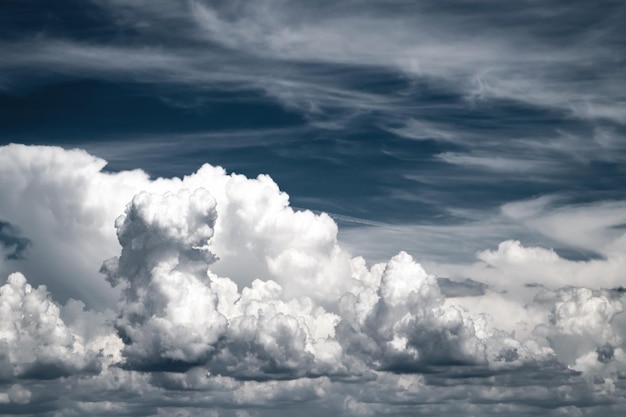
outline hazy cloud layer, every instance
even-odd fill
[[[496,250],[485,249],[473,265],[432,264],[429,268],[449,272],[437,278],[404,251],[374,266],[345,249],[337,240],[338,227],[328,215],[292,209],[287,195],[267,176],[250,179],[207,164],[187,177],[151,179],[141,171],[103,173],[104,161],[79,150],[13,145],[0,148],[3,199],[0,215],[34,241],[27,268],[39,286],[32,286],[21,273],[7,274],[20,260],[6,260],[2,266],[7,282],[0,289],[2,316],[0,370],[0,409],[3,414],[70,415],[279,415],[332,413],[347,415],[442,415],[536,414],[609,415],[623,410],[625,361],[624,346],[623,291],[614,290],[620,283],[619,274],[600,276],[598,271],[623,270],[621,257],[609,257],[624,241],[623,233],[604,234],[603,229],[621,218],[583,225],[606,241],[606,259],[570,262],[549,249],[504,240]],[[566,218],[600,208],[582,207],[544,212],[548,206],[541,200],[506,207],[502,212],[531,222],[549,213]],[[117,303],[104,297],[90,299],[88,307],[66,292],[68,275],[76,298],[109,285]],[[49,256],[36,250],[51,234],[62,241]],[[555,237],[576,239],[576,233],[564,236],[555,228]],[[609,213],[620,204],[601,206]]]

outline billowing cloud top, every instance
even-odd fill
[[[608,244],[614,256],[585,262],[567,261],[548,249],[527,247],[516,241],[502,242],[496,251],[483,251],[473,265],[439,266],[451,273],[446,279],[430,274],[405,251],[380,264],[369,265],[363,257],[354,256],[337,241],[337,224],[327,215],[292,209],[287,195],[266,175],[250,179],[207,165],[187,177],[151,180],[143,171],[104,172],[105,161],[78,150],[11,145],[0,148],[0,217],[30,243],[25,260],[10,256],[0,261],[0,270],[7,279],[0,289],[0,409],[3,414],[76,415],[280,415],[299,413],[306,402],[306,414],[376,415],[389,412],[396,415],[541,414],[610,415],[624,409],[624,346],[623,291],[617,288],[624,260],[614,248],[623,247],[623,235]],[[597,271],[610,273],[596,281]]]

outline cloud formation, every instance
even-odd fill
[[[94,415],[180,416],[409,415],[613,416],[626,411],[624,277],[626,264],[625,143],[624,3],[616,0],[474,1],[291,1],[65,0],[58,2],[4,2],[0,28],[0,102],[4,142],[55,143],[89,150],[13,145],[0,147],[0,414],[54,417]],[[207,159],[247,174],[254,179],[203,164]]]
[[[623,198],[619,181],[624,173],[623,59],[621,51],[623,3],[605,0],[593,5],[578,1],[549,0],[539,5],[528,0],[504,5],[488,0],[475,2],[422,0],[414,2],[341,1],[341,5],[324,2],[318,8],[292,1],[261,0],[249,5],[240,2],[172,1],[134,2],[95,0],[76,8],[73,0],[65,0],[64,7],[52,8],[28,4],[8,7],[0,63],[4,73],[0,85],[8,110],[5,139],[35,143],[75,143],[112,162],[113,170],[140,167],[158,175],[181,175],[204,162],[202,155],[211,154],[211,160],[245,173],[270,172],[300,205],[391,223],[441,220],[464,221],[447,207],[493,210],[511,200],[558,192],[571,193],[588,201]],[[40,100],[54,101],[58,117],[51,117]],[[332,204],[319,190],[333,188]],[[364,181],[369,187],[350,187],[351,181]],[[86,107],[81,100],[84,93],[94,97]],[[352,168],[370,160],[366,170]],[[511,234],[500,240],[522,238]],[[478,250],[498,244],[493,240]],[[347,181],[332,181],[339,175]],[[548,247],[551,242],[533,242]]]
[[[109,31],[127,33],[120,42],[102,42],[97,36],[87,41],[72,39],[71,34],[53,27],[37,38],[22,36],[4,44],[5,53],[0,63],[8,72],[8,80],[20,80],[19,71],[24,68],[35,71],[50,67],[63,76],[87,75],[108,79],[140,79],[144,82],[161,82],[205,87],[218,84],[231,89],[252,88],[261,90],[288,106],[297,108],[323,121],[333,108],[349,119],[372,110],[403,109],[401,120],[411,123],[409,104],[403,97],[421,91],[408,87],[389,97],[364,91],[354,81],[347,69],[385,71],[417,81],[426,79],[471,101],[508,100],[561,112],[586,120],[606,120],[620,124],[626,121],[623,109],[619,48],[620,30],[617,18],[624,10],[621,4],[608,0],[593,8],[579,1],[564,6],[559,0],[551,0],[541,5],[525,2],[504,6],[487,0],[472,5],[426,1],[411,3],[346,2],[314,8],[299,2],[266,0],[252,4],[197,1],[176,4],[168,1],[127,3],[114,0],[95,0],[86,6],[96,18],[97,24]],[[127,39],[140,46],[128,46]],[[385,121],[394,119],[386,114]]]
[[[0,380],[7,381],[22,379],[52,379],[82,373],[97,373],[106,365],[119,359],[119,351],[121,342],[104,319],[96,313],[84,312],[80,303],[76,301],[67,304],[69,319],[68,324],[63,320],[61,310],[52,299],[44,286],[33,288],[19,272],[9,275],[6,283],[0,289],[0,310],[2,314],[0,343],[3,345],[0,366]],[[30,395],[14,393],[23,391],[13,387],[8,399],[17,402],[27,402]]]
[[[51,292],[44,286],[33,287],[20,272],[11,274],[0,290],[1,327],[0,408],[3,413],[120,415],[194,414],[200,408],[209,415],[279,415],[287,415],[306,402],[311,416],[323,409],[347,415],[373,415],[386,410],[398,414],[464,414],[468,406],[476,414],[506,412],[513,416],[539,412],[601,414],[623,409],[624,336],[626,324],[621,317],[623,291],[552,277],[568,262],[582,271],[587,265],[562,259],[550,249],[526,247],[518,242],[504,241],[497,250],[480,252],[477,265],[437,266],[454,273],[445,279],[429,273],[406,251],[374,266],[347,251],[337,239],[338,227],[328,215],[292,209],[287,195],[266,175],[251,179],[207,165],[187,177],[150,179],[141,171],[103,173],[105,162],[82,151],[12,145],[0,148],[1,188],[11,196],[0,206],[0,216],[25,231],[33,241],[31,273],[46,270]],[[81,274],[83,264],[38,255],[35,249],[53,229],[66,243],[54,251],[62,259],[82,259],[93,272],[100,268],[105,275],[87,274],[73,284],[90,290],[108,281],[118,302],[89,306],[64,295],[60,273]],[[100,250],[98,260],[91,248],[114,248],[114,253]],[[468,285],[481,291],[451,291]],[[475,281],[458,279],[459,270]]]

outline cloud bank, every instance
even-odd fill
[[[597,278],[597,271],[624,265],[614,248],[625,240],[620,231],[605,247],[615,257],[589,261],[567,261],[551,250],[509,241],[479,253],[477,264],[432,266],[451,273],[446,277],[429,273],[409,253],[401,252],[386,261],[373,265],[349,252],[337,239],[338,227],[328,215],[290,208],[288,196],[266,175],[251,179],[206,164],[188,177],[150,179],[143,171],[104,172],[106,162],[79,150],[11,145],[0,149],[0,217],[32,243],[23,257],[4,257],[0,270],[7,280],[0,290],[0,411],[4,414],[67,415],[290,415],[297,411],[313,416],[322,412],[346,415],[483,415],[505,413],[512,415],[609,415],[624,409],[625,370],[623,296],[619,275]],[[509,215],[521,215],[541,228],[526,205],[507,207]]]

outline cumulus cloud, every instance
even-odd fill
[[[232,279],[218,277],[208,271],[208,266],[217,259],[209,250],[217,216],[215,199],[203,187],[191,192],[185,188],[176,194],[159,195],[143,193],[136,196],[126,210],[126,214],[117,220],[118,237],[122,246],[122,256],[105,261],[103,269],[111,283],[122,286],[121,313],[116,325],[127,344],[125,352],[129,365],[143,368],[177,366],[187,367],[208,362],[213,370],[225,374],[259,378],[292,376],[309,372],[324,373],[334,366],[341,349],[336,341],[329,340],[334,334],[334,325],[340,318],[316,306],[309,297],[284,302],[281,285],[273,281],[255,280],[240,292]],[[263,246],[261,250],[273,251],[272,247]],[[303,278],[294,275],[294,280]]]
[[[147,175],[138,171],[111,175],[100,172],[107,162],[79,150],[64,151],[60,149],[29,147],[18,145],[11,145],[0,148],[0,186],[3,191],[3,197],[0,201],[0,211],[4,220],[20,230],[32,242],[28,256],[37,261],[6,260],[0,267],[5,276],[17,270],[23,272],[33,283],[44,284],[63,301],[70,297],[82,300],[91,306],[102,308],[112,306],[117,297],[108,284],[102,281],[97,271],[102,260],[116,254],[119,248],[111,228],[111,219],[115,219],[123,210],[124,206],[136,192],[136,187],[147,182]]]
[[[214,298],[207,286],[194,275],[194,270],[206,265],[213,257],[206,247],[208,240],[212,235],[215,218],[215,201],[206,191],[199,189],[193,193],[183,190],[178,193],[159,196],[144,193],[136,195],[129,205],[124,216],[117,219],[118,237],[123,249],[120,257],[104,262],[103,269],[112,285],[122,285],[121,318],[116,322],[121,335],[127,342],[126,356],[132,361],[149,361],[162,359],[187,362],[200,360],[210,352],[211,347],[217,340],[226,323],[216,312]]]
[[[614,359],[614,346],[621,346],[622,341],[612,323],[615,316],[623,311],[623,306],[620,300],[615,299],[605,292],[593,291],[586,288],[563,288],[553,292],[547,291],[536,296],[539,302],[552,304],[551,313],[549,324],[538,325],[535,331],[539,334],[548,338],[561,359],[568,364],[572,365],[585,355],[592,354],[598,362],[606,363]]]
[[[434,276],[428,274],[405,252],[369,271],[358,259],[351,260],[336,242],[336,225],[326,216],[306,212],[296,213],[287,206],[286,196],[265,176],[255,181],[231,176],[219,200],[226,202],[222,208],[205,188],[161,195],[142,193],[136,195],[116,223],[122,254],[105,262],[103,268],[110,282],[121,287],[120,317],[116,324],[126,344],[125,355],[130,366],[142,369],[173,369],[205,364],[214,372],[237,377],[268,378],[350,373],[346,361],[354,368],[356,359],[344,352],[344,338],[351,341],[345,348],[356,353],[361,368],[415,371],[423,367],[445,364],[486,364],[501,357],[502,352],[487,352],[487,348],[496,349],[487,339],[493,335],[453,306],[443,307],[443,297]],[[214,245],[219,254],[245,261],[249,257],[260,264],[261,277],[239,291],[235,281],[213,275],[210,264],[221,262],[210,251]],[[337,335],[336,329],[344,313],[354,321],[341,327],[349,333]],[[516,346],[515,360],[523,353],[524,347],[510,336],[506,341]],[[374,343],[375,349],[363,355],[361,344]],[[218,240],[219,233],[224,233],[226,239]],[[544,352],[535,353],[540,358]]]
[[[0,310],[2,314],[0,343],[3,347],[0,356],[0,379],[11,380],[15,378],[48,379],[69,375],[79,372],[98,372],[104,364],[110,364],[119,358],[120,341],[103,319],[93,316],[90,324],[97,328],[89,334],[85,330],[67,323],[61,318],[61,310],[50,297],[44,286],[33,288],[20,273],[16,273],[9,276],[6,284],[0,287]],[[19,398],[25,398],[25,394],[15,395]],[[71,310],[77,306],[70,306]]]
[[[108,280],[118,301],[107,305],[114,311],[100,311],[73,299],[58,303],[64,291],[29,284],[21,273],[12,274],[0,289],[0,344],[0,403],[11,413],[39,409],[66,413],[163,415],[169,412],[186,413],[190,407],[203,407],[211,415],[230,415],[231,410],[278,413],[305,402],[319,412],[320,400],[328,402],[327,408],[348,415],[372,415],[389,408],[402,412],[461,413],[450,401],[462,399],[480,414],[489,403],[515,414],[548,407],[556,412],[586,406],[620,407],[620,400],[606,401],[610,393],[621,392],[626,327],[620,317],[623,308],[620,291],[586,287],[552,275],[587,265],[563,259],[547,248],[527,247],[516,241],[505,241],[495,250],[479,252],[477,264],[462,266],[471,279],[459,280],[452,267],[446,280],[430,273],[405,251],[374,265],[346,250],[337,240],[337,225],[328,215],[292,209],[288,197],[267,175],[251,179],[206,165],[188,177],[150,180],[142,171],[103,173],[104,161],[79,151],[11,145],[0,149],[0,157],[10,165],[2,165],[2,190],[14,190],[0,207],[0,216],[21,227],[33,241],[32,273],[51,267],[49,278],[53,284],[63,269],[79,274],[85,266],[35,254],[40,241],[48,245],[46,233],[56,230],[66,244],[52,250],[62,259],[84,258],[89,270],[101,268],[102,276],[91,273],[75,283],[91,289]],[[107,249],[98,261],[91,250],[101,244]],[[46,388],[60,399],[56,404],[46,401]],[[514,285],[497,286],[504,279],[518,279]],[[48,380],[63,377],[64,383],[53,387]],[[501,288],[521,289],[512,295]]]

